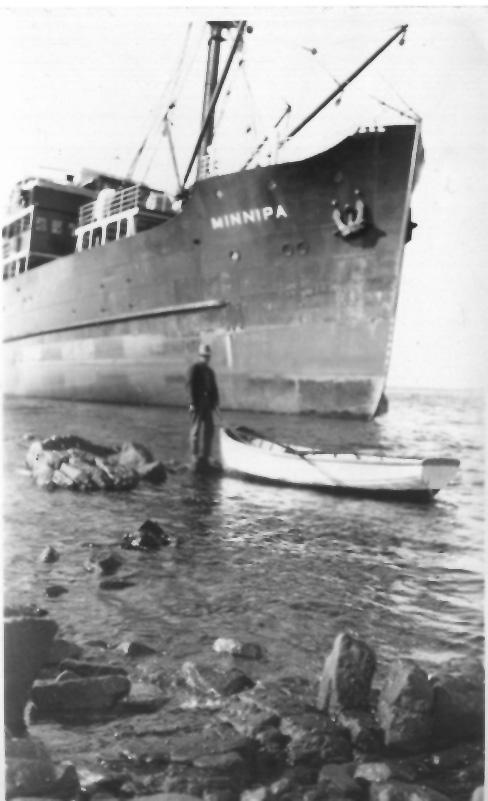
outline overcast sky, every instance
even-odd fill
[[[402,118],[378,104],[378,98],[403,111],[413,110],[422,117],[426,161],[412,204],[417,228],[406,252],[389,385],[428,386],[478,386],[486,382],[488,355],[488,277],[486,203],[488,160],[488,8],[464,5],[457,8],[446,6],[265,7],[258,10],[233,5],[224,17],[248,19],[254,27],[242,54],[244,66],[229,73],[230,96],[226,98],[216,150],[222,167],[238,169],[290,102],[292,109],[291,124],[296,124],[388,37],[402,23],[410,24],[404,48],[394,44],[345,94],[340,106],[330,106],[282,152],[282,159],[299,158],[319,151],[365,123],[401,122]],[[148,149],[135,174],[157,185],[175,188],[167,146],[155,124],[176,91],[173,132],[180,172],[184,172],[197,135],[207,35],[203,23],[208,18],[224,18],[222,7],[179,8],[116,6],[34,6],[28,7],[0,8],[2,39],[0,62],[4,116],[1,155],[2,200],[12,182],[28,174],[57,170],[59,175],[88,166],[120,174],[126,173],[139,145],[152,129]],[[179,58],[186,38],[187,58],[178,72]]]

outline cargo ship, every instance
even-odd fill
[[[215,112],[231,62],[247,29],[245,22],[211,21],[200,134],[178,198],[129,179],[85,171],[60,182],[32,176],[14,186],[8,218],[3,226],[3,292],[4,392],[21,396],[131,404],[186,405],[185,375],[201,343],[210,344],[220,389],[222,408],[372,418],[381,406],[387,376],[401,276],[403,252],[412,232],[410,201],[422,156],[420,119],[380,128],[360,129],[328,149],[301,160],[254,166],[247,163],[240,171],[217,175],[210,164]],[[287,135],[294,136],[395,40],[406,33],[403,25],[360,67]],[[220,62],[223,36],[233,37],[225,67]]]

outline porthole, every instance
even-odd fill
[[[199,245],[201,244],[201,240],[198,238],[194,238],[193,240],[193,244],[195,245]]]
[[[301,255],[305,255],[307,254],[309,250],[309,246],[306,242],[302,241],[297,244],[297,252]]]
[[[276,189],[277,188],[277,184],[274,180],[270,180],[268,184],[268,189],[272,191]]]
[[[221,189],[217,189],[215,195],[216,193],[216,197],[220,199],[223,198],[224,194],[222,190]]]
[[[230,251],[229,252],[229,257],[232,261],[236,261],[240,260],[241,256],[239,251],[234,249]]]
[[[290,244],[286,243],[282,246],[282,253],[286,256],[290,257],[293,253],[293,248]]]

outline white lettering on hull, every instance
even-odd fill
[[[211,226],[214,230],[244,225],[268,220],[273,217],[276,219],[287,218],[288,215],[283,205],[279,204],[276,208],[269,206],[264,207],[238,211],[224,214],[218,217],[210,217]]]

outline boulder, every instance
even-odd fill
[[[432,732],[433,689],[425,672],[412,660],[400,659],[391,666],[389,673],[379,695],[377,711],[379,723],[384,732],[385,745],[407,753],[418,753],[427,748]]]
[[[376,719],[372,713],[364,710],[341,710],[335,717],[336,722],[343,728],[349,732],[349,735],[354,748],[366,754],[376,754],[381,751],[383,744],[383,733]]]
[[[434,692],[433,713],[433,736],[436,744],[445,745],[456,743],[482,736],[484,727],[484,707],[485,681],[483,664],[477,659],[455,659],[446,663],[431,676],[431,683]]]
[[[287,748],[289,765],[304,764],[319,767],[327,762],[349,762],[352,758],[352,751],[350,742],[343,730],[329,718],[317,712],[304,713],[285,717],[281,720],[280,731],[290,739]]]
[[[156,484],[160,484],[165,482],[167,478],[167,473],[166,469],[162,463],[154,460],[152,453],[144,446],[138,443],[124,442],[121,447],[117,457],[117,465],[127,467],[133,470],[142,478]]]
[[[125,534],[122,539],[121,547],[125,549],[148,550],[157,550],[162,547],[170,544],[171,540],[158,523],[148,519],[134,532]]]
[[[321,710],[326,710],[331,714],[341,709],[368,709],[370,700],[371,684],[376,665],[376,660],[374,652],[367,644],[347,633],[341,633],[336,637],[332,650],[325,660],[323,671],[320,680],[317,707]]]
[[[66,671],[66,670],[74,672],[77,676],[85,678],[105,676],[118,675],[127,676],[127,671],[124,667],[116,665],[103,664],[81,661],[76,659],[66,658],[60,664],[60,669]]]
[[[4,620],[4,714],[5,724],[10,732],[15,735],[21,734],[25,731],[24,710],[33,681],[37,676],[42,666],[47,660],[51,645],[58,628],[54,621],[36,617],[15,617]]]
[[[129,694],[131,684],[128,678],[120,675],[74,679],[61,682],[52,681],[36,682],[32,689],[31,695],[34,705],[34,713],[37,719],[51,719],[78,718],[83,719],[84,716],[111,710],[119,700]]]
[[[26,462],[38,486],[53,489],[57,487],[85,491],[104,489],[125,490],[136,486],[141,478],[158,484],[166,480],[166,469],[162,463],[154,460],[149,450],[137,443],[128,442],[119,447],[107,447],[93,443],[76,435],[52,436],[42,441],[38,440],[31,442],[26,455]]]

